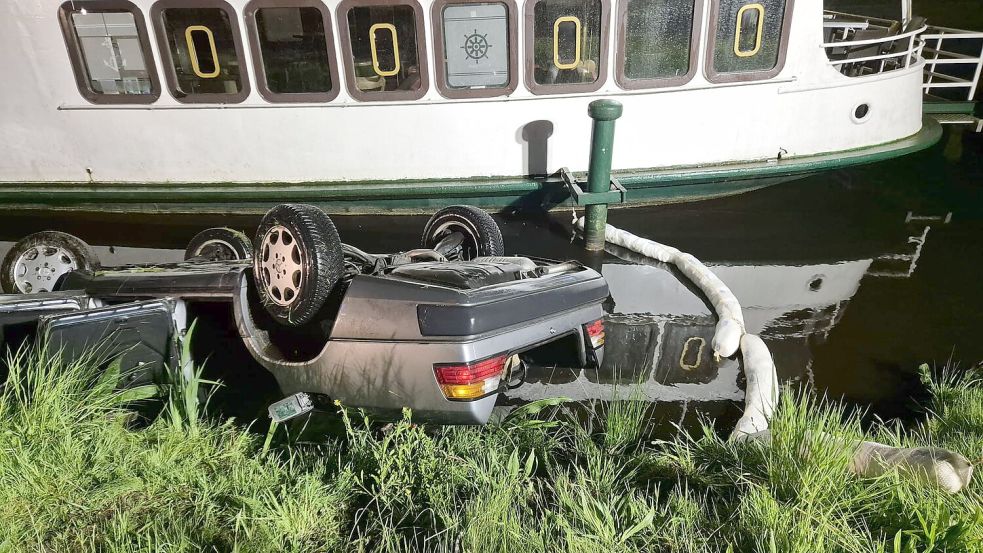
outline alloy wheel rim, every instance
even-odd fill
[[[20,254],[14,264],[14,284],[20,292],[26,294],[52,291],[53,287],[60,277],[78,268],[78,263],[74,255],[64,248],[50,245],[37,245]]]
[[[275,303],[282,306],[290,306],[296,301],[304,284],[304,279],[301,249],[294,235],[285,227],[278,225],[273,227],[264,235],[261,245],[260,271],[263,284],[268,297]]]

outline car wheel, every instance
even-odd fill
[[[99,267],[98,257],[85,242],[73,235],[56,231],[44,231],[30,235],[15,243],[3,260],[0,270],[0,284],[5,292],[29,294],[52,291],[59,279],[70,271],[77,270],[91,271]]]
[[[257,230],[253,260],[253,279],[262,305],[277,322],[289,326],[301,326],[314,318],[343,274],[344,262],[340,238],[331,219],[317,207],[297,204],[280,204],[266,213]]]
[[[209,228],[195,235],[188,244],[184,255],[185,260],[196,258],[212,261],[245,260],[252,258],[252,243],[248,236],[241,232],[230,228]]]
[[[434,249],[450,260],[469,260],[479,257],[504,255],[504,243],[500,228],[493,218],[486,212],[473,206],[459,205],[442,209],[433,215],[425,227],[422,241],[425,248]]]

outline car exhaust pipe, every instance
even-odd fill
[[[574,261],[570,261],[554,265],[538,267],[535,272],[538,277],[575,271],[580,270],[583,266],[579,263]]]

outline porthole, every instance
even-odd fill
[[[813,292],[817,292],[821,290],[824,283],[825,275],[816,275],[811,278],[808,283],[808,287],[809,291]]]
[[[852,118],[855,123],[862,123],[869,119],[871,110],[869,103],[861,103],[855,107],[852,114]]]

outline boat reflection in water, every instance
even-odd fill
[[[523,396],[557,395],[579,399],[605,399],[624,398],[627,392],[616,387],[639,384],[639,398],[655,401],[724,400],[741,401],[744,394],[738,384],[739,362],[726,358],[715,361],[711,346],[716,318],[705,299],[668,266],[655,263],[651,265],[605,264],[602,271],[611,288],[610,314],[606,321],[607,338],[604,365],[600,371],[583,371],[570,381],[559,383],[555,376],[516,390]],[[871,259],[829,264],[799,266],[709,265],[710,269],[728,285],[742,304],[747,331],[761,336],[768,342],[779,368],[808,366],[809,351],[803,340],[824,337],[838,321],[871,264]],[[794,380],[808,375],[782,372],[782,380]]]
[[[739,357],[716,359],[711,346],[717,318],[706,298],[673,267],[609,245],[605,251],[622,262],[602,264],[601,270],[610,285],[611,296],[607,304],[605,359],[600,371],[541,367],[530,368],[529,383],[513,391],[512,396],[528,401],[549,397],[607,401],[629,399],[658,403],[660,414],[691,428],[689,417],[699,412],[725,426],[737,418],[745,396]],[[814,347],[823,344],[844,315],[864,278],[907,278],[913,275],[930,227],[908,219],[905,226],[912,235],[895,241],[898,250],[860,259],[802,264],[749,264],[706,261],[707,266],[726,283],[741,304],[747,330],[764,338],[775,360],[781,383],[814,385],[812,369]]]

